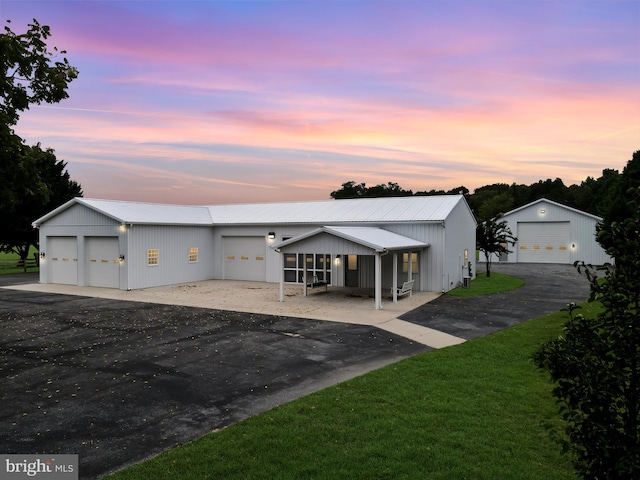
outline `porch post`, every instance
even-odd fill
[[[307,296],[307,254],[303,252],[303,284],[304,282],[303,292],[304,296]]]
[[[279,300],[280,302],[284,302],[284,253],[280,251],[280,275],[279,296]]]
[[[410,250],[408,253],[408,268],[407,281],[411,281],[412,279],[412,253]],[[409,295],[411,298],[412,294],[412,288],[409,292]]]
[[[323,254],[323,277],[322,281],[326,284],[330,283],[327,280],[327,259],[330,263],[331,262],[331,258],[330,254],[328,257],[326,254]]]
[[[393,276],[392,282],[393,298],[393,302],[397,304],[397,291],[398,285],[397,278],[398,260],[398,256],[396,251],[394,251],[393,254],[393,266],[392,270]]]
[[[381,277],[381,254],[378,252],[376,252],[375,257],[375,309],[382,309],[381,296],[381,286],[382,282]]]

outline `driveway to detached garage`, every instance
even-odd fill
[[[81,478],[95,478],[275,406],[381,366],[432,349],[428,346],[369,325],[165,304],[127,301],[0,288],[0,424],[0,453],[79,453]],[[445,295],[400,316],[405,320],[469,340],[564,307],[567,302],[587,299],[588,283],[569,266],[496,264],[493,270],[521,277],[526,285],[514,291],[483,297],[460,298]],[[20,275],[15,282],[30,283]]]
[[[496,262],[492,264],[492,271],[512,275],[525,281],[524,286],[517,289],[497,294],[475,297],[458,297],[450,295],[444,295],[436,299],[400,316],[401,320],[414,323],[467,340],[487,335],[525,321],[564,309],[569,302],[581,302],[589,298],[589,285],[585,276],[578,274],[576,269],[571,265],[551,264],[512,264]],[[478,272],[485,272],[485,263],[479,263],[476,267]]]

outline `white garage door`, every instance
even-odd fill
[[[45,259],[48,263],[48,283],[77,285],[77,271],[78,267],[77,254],[77,241],[76,237],[47,237],[47,247],[48,251]]]
[[[517,249],[519,262],[546,263],[570,263],[569,238],[569,222],[518,222],[518,240]]]
[[[119,288],[119,250],[117,237],[87,237],[85,247],[87,255],[87,284],[91,286],[113,288]]]
[[[235,280],[266,281],[265,252],[266,254],[266,241],[264,237],[223,237],[224,266],[224,279]]]

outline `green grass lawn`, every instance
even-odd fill
[[[469,288],[457,287],[446,294],[462,297],[476,296],[502,292],[515,289],[525,285],[523,281],[515,277],[495,272],[491,272],[490,277],[487,277],[485,271],[478,271],[476,277],[471,283]]]
[[[266,479],[520,479],[524,480],[577,479],[568,457],[562,455],[551,434],[561,426],[547,374],[533,366],[531,356],[541,343],[558,335],[566,318],[566,312],[558,312],[476,340],[413,357],[281,406],[117,473],[111,479]],[[582,314],[593,314],[594,304],[583,304]]]
[[[15,260],[16,264],[20,257],[14,253],[10,253],[0,252],[0,275],[4,274],[8,274],[23,273],[25,268],[19,267],[15,267],[7,266],[8,262],[6,261]],[[39,251],[32,246],[29,253],[29,258],[33,258],[34,253]],[[40,268],[36,267],[28,267],[26,272],[38,272]]]

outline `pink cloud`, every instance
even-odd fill
[[[168,2],[55,2],[55,9],[46,2],[37,6],[52,20],[53,43],[68,50],[71,63],[81,65],[80,77],[72,84],[71,99],[52,107],[37,107],[24,114],[17,131],[30,141],[53,147],[78,175],[88,196],[135,195],[137,199],[232,199],[324,198],[348,179],[374,184],[395,181],[414,190],[531,181],[557,176],[569,183],[598,175],[603,168],[621,168],[638,145],[640,109],[637,88],[637,48],[610,35],[629,36],[617,20],[593,21],[570,17],[576,12],[572,5],[510,5],[499,2],[500,10],[465,2],[449,7],[437,2],[406,3],[404,9],[392,2],[260,3],[261,17],[252,12],[253,3],[235,11],[233,2],[172,3]]]

